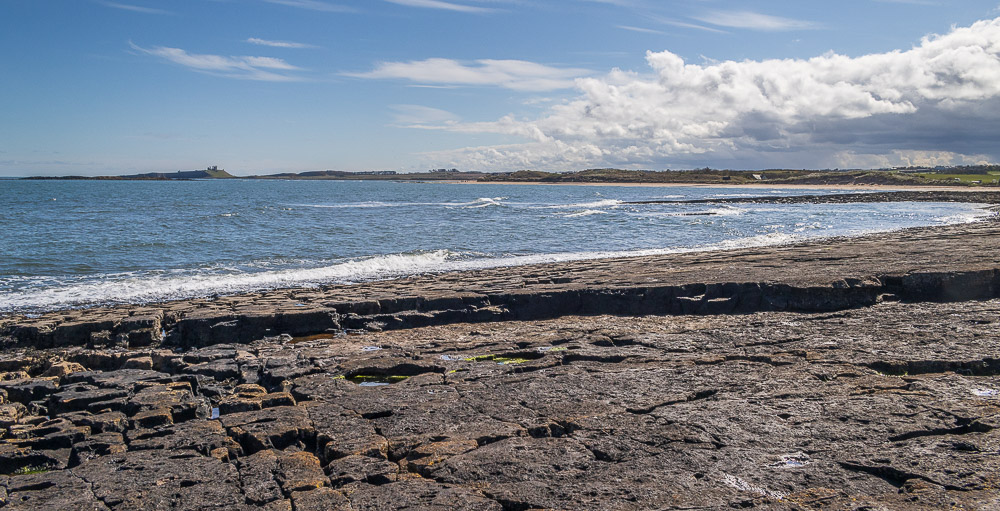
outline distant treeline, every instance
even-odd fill
[[[729,184],[767,183],[779,184],[882,185],[914,185],[941,184],[941,181],[887,170],[818,170],[769,169],[759,171],[702,169],[675,171],[626,170],[606,168],[562,173],[527,170],[505,173],[493,173],[482,177],[479,181],[494,182],[582,183],[654,183]]]

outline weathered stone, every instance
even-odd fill
[[[292,493],[291,497],[296,511],[355,511],[349,501],[342,493],[327,487],[323,487],[314,490]]]
[[[152,410],[166,411],[169,422],[179,422],[207,416],[208,412],[208,407],[205,400],[194,396],[189,382],[172,382],[164,384],[141,384],[138,391],[131,397],[126,408],[126,412],[136,416]],[[149,424],[141,427],[151,427],[159,424]],[[144,417],[151,416],[147,413]]]
[[[121,509],[194,509],[242,510],[246,507],[241,500],[232,497],[240,494],[239,477],[235,467],[213,458],[199,455],[189,451],[137,451],[116,455],[104,456],[89,460],[73,469],[73,473],[91,483],[94,495],[110,507]]]
[[[55,377],[59,378],[75,372],[83,371],[86,369],[81,365],[74,362],[67,362],[64,361],[51,364],[47,370],[41,374],[42,377]]]
[[[174,423],[170,409],[165,408],[143,410],[132,415],[131,420],[133,429],[146,428],[153,428],[161,426],[171,425]]]
[[[112,432],[93,434],[92,435],[74,445],[74,454],[80,462],[101,456],[121,454],[128,450],[121,433]]]
[[[330,475],[331,482],[336,488],[355,482],[361,482],[376,485],[386,484],[397,480],[400,469],[399,465],[383,458],[359,455],[349,455],[330,462],[326,468]]]
[[[500,511],[505,508],[497,501],[487,498],[477,490],[439,484],[425,480],[407,480],[378,486],[359,483],[341,489],[351,502],[352,508],[357,510],[402,509],[410,508],[414,509],[478,511]]]
[[[284,500],[284,495],[275,477],[275,473],[278,469],[278,455],[275,451],[265,450],[249,456],[239,458],[237,462],[240,478],[242,491],[249,503],[256,506],[260,506],[271,502]]]
[[[293,452],[291,453],[281,453],[277,459],[278,466],[276,473],[276,478],[284,494],[290,494],[294,492],[305,492],[330,485],[329,480],[321,467],[318,459],[313,455],[307,452]]]
[[[61,470],[12,477],[5,485],[7,495],[5,509],[14,510],[54,510],[109,511],[108,507],[91,490],[91,485],[86,481],[76,476],[69,471]]]
[[[388,450],[388,441],[378,433],[370,422],[350,411],[336,405],[319,402],[309,402],[303,408],[307,409],[308,416],[315,428],[317,446],[322,449],[323,459],[328,461],[351,455],[360,455],[386,458]]]
[[[71,448],[59,449],[37,450],[29,446],[7,442],[0,442],[0,474],[14,474],[20,472],[45,471],[62,469],[68,466],[71,454]]]
[[[148,429],[133,429],[126,432],[130,449],[135,450],[193,450],[205,455],[210,455],[221,448],[225,450],[227,459],[235,458],[243,454],[242,447],[230,437],[218,421],[194,420],[182,423]],[[221,453],[217,453],[219,458],[222,459]]]
[[[27,404],[33,401],[38,401],[46,398],[57,390],[58,384],[50,378],[31,378],[23,380],[13,380],[0,382],[0,389],[6,391],[9,400],[12,401]]]
[[[27,413],[26,407],[20,403],[10,403],[6,404],[0,405],[0,428],[8,428],[19,420],[23,416]]]
[[[123,366],[124,369],[134,369],[153,370],[153,361],[152,357],[136,357],[134,358],[130,358],[126,360]]]
[[[247,412],[222,415],[219,420],[232,437],[236,439],[247,453],[251,454],[266,449],[283,449],[290,446],[303,444],[315,438],[315,432],[305,410],[300,407],[276,407],[254,412]]]
[[[129,394],[126,390],[113,388],[100,388],[93,385],[82,383],[64,385],[60,390],[49,397],[49,408],[52,413],[59,414],[74,411],[89,410],[91,405],[126,398]]]
[[[29,446],[37,450],[70,448],[74,444],[90,434],[90,428],[76,425],[63,417],[42,422],[38,424],[20,426],[12,426],[10,430],[11,441],[23,446]]]
[[[425,476],[429,475],[434,466],[454,456],[460,455],[478,448],[478,443],[474,440],[461,440],[459,441],[453,441],[435,442],[420,446],[409,453],[405,461],[408,470]]]
[[[62,417],[70,420],[76,425],[89,427],[93,432],[98,433],[113,432],[122,433],[127,429],[128,423],[128,419],[122,412],[111,412],[93,414],[84,412],[67,414],[62,415]]]

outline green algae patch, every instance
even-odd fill
[[[397,383],[409,378],[409,376],[397,375],[381,375],[357,374],[345,376],[343,378],[353,383],[364,386],[368,386],[387,385]]]
[[[466,358],[462,360],[475,362],[484,361],[492,361],[502,365],[512,365],[525,363],[539,358],[538,356],[525,354],[513,354],[509,356],[491,354],[489,355],[480,355]]]
[[[39,465],[41,466],[27,466],[19,468],[8,474],[9,475],[28,475],[46,473],[52,470],[50,467]]]

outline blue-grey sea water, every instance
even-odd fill
[[[137,303],[267,289],[357,282],[430,272],[585,259],[781,244],[819,237],[860,234],[916,226],[973,221],[988,214],[978,206],[967,204],[910,203],[793,205],[625,204],[639,200],[831,193],[835,191],[684,187],[566,186],[339,181],[15,181],[0,180],[0,312],[32,312],[100,304]]]

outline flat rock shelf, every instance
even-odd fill
[[[7,509],[246,509],[303,510],[430,509],[893,509],[997,509],[1000,500],[1000,220],[987,221],[769,248],[555,264],[423,276],[365,284],[0,318],[0,475],[0,500]]]

